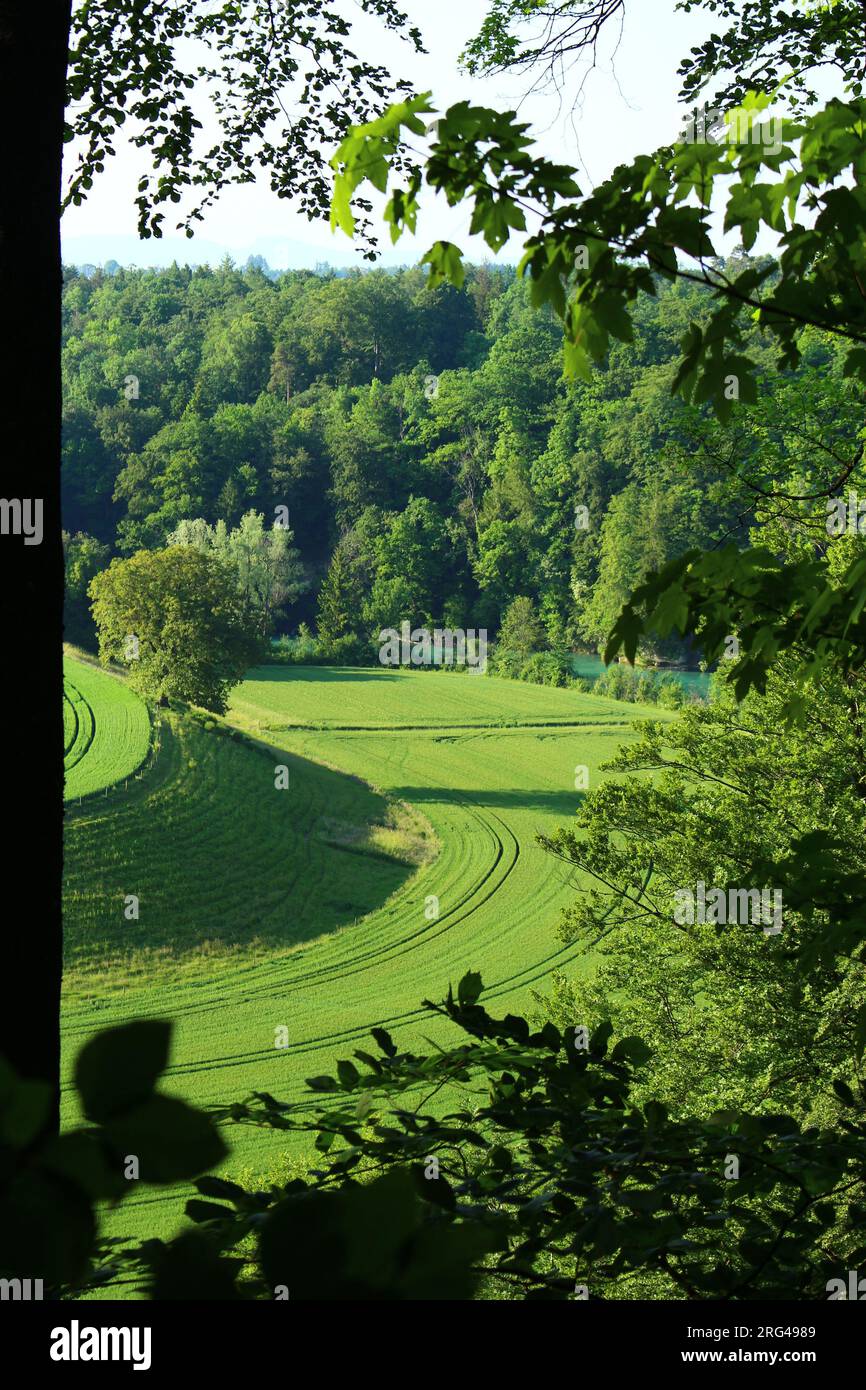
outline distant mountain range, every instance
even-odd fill
[[[107,234],[64,236],[62,246],[64,264],[81,266],[103,266],[112,261],[122,266],[165,267],[176,261],[180,264],[218,266],[227,254],[240,267],[251,257],[261,256],[271,270],[312,269],[326,265],[336,269],[367,268],[371,265],[351,245],[345,237],[334,237],[333,246],[322,247],[278,236],[259,237],[245,247],[227,246],[201,238],[166,237],[142,241],[133,235]],[[411,264],[423,254],[423,249],[408,240],[402,251],[385,244],[376,264],[389,267]]]

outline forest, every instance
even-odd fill
[[[671,398],[670,382],[680,342],[706,293],[693,285],[664,286],[638,303],[634,343],[617,345],[591,381],[572,383],[564,376],[562,335],[551,312],[536,312],[512,266],[471,266],[462,287],[430,286],[428,270],[272,273],[258,264],[240,270],[227,262],[217,268],[66,272],[64,288],[64,429],[63,500],[67,578],[67,627],[74,641],[92,638],[86,585],[114,557],[162,547],[190,522],[236,530],[252,512],[267,531],[282,514],[292,533],[281,567],[281,600],[269,614],[268,635],[313,629],[331,660],[368,659],[374,633],[401,623],[486,628],[494,637],[514,599],[530,600],[537,648],[600,649],[636,580],[691,547],[745,540],[761,515],[762,499],[752,486],[768,442],[795,450],[805,476],[815,465],[809,441],[820,430],[843,439],[853,407],[841,387],[841,354],[829,336],[813,333],[801,366],[763,395],[760,417],[723,436],[709,409]],[[643,643],[646,661],[697,665],[701,651],[675,636]],[[743,252],[728,270],[749,265]]]

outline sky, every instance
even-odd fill
[[[466,42],[476,33],[487,10],[487,0],[404,0],[403,8],[422,32],[428,53],[422,56],[361,14],[352,43],[360,55],[410,79],[417,91],[431,90],[437,109],[462,99],[503,109],[518,109],[537,135],[537,151],[578,168],[582,187],[589,189],[625,160],[671,140],[682,125],[676,69],[682,56],[709,30],[707,15],[676,13],[673,0],[639,0],[628,7],[621,35],[616,21],[578,107],[572,110],[581,74],[572,72],[561,104],[555,93],[526,96],[527,79],[510,74],[482,80],[458,71],[458,57]],[[119,139],[117,155],[97,179],[85,205],[66,211],[62,225],[64,260],[77,263],[168,264],[172,259],[217,262],[226,252],[241,264],[249,254],[263,254],[274,269],[327,262],[333,265],[365,264],[344,233],[332,234],[327,224],[312,222],[270,191],[266,175],[255,184],[226,190],[191,241],[172,231],[171,215],[166,214],[164,241],[138,242],[136,231],[135,185],[147,166],[147,153]],[[437,238],[455,241],[470,260],[493,259],[483,240],[468,236],[470,207],[449,209],[444,199],[427,190],[415,238],[404,236],[393,250],[386,235],[382,242],[384,264],[414,263]],[[521,244],[515,238],[500,258],[518,260]],[[342,7],[356,16],[360,13],[351,0]]]

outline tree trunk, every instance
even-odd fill
[[[60,508],[60,430],[61,262],[59,226],[65,83],[71,0],[0,0],[0,94],[4,196],[0,210],[0,293],[6,350],[0,375],[4,436],[2,491],[5,499],[42,499],[42,539],[26,545],[24,534],[0,534],[0,622],[6,662],[0,688],[3,740],[5,908],[0,982],[0,1050],[23,1076],[47,1080],[55,1092],[50,1124],[56,1126],[59,1106],[59,1010],[62,952],[60,904],[63,762],[61,695],[62,588],[63,578]]]

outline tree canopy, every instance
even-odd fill
[[[250,603],[239,591],[237,573],[216,554],[190,545],[176,545],[156,552],[140,551],[126,560],[116,559],[91,581],[89,590],[99,641],[100,659],[125,663],[132,687],[152,699],[186,701],[220,712],[225,709],[227,693],[255,660],[260,650]]]

